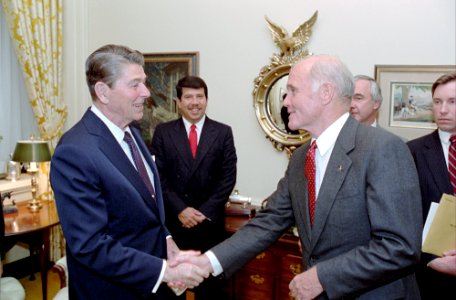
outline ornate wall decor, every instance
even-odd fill
[[[290,157],[296,148],[306,142],[312,137],[304,130],[294,131],[290,130],[287,125],[288,121],[288,114],[282,105],[283,97],[286,92],[286,85],[289,72],[292,65],[301,59],[312,54],[304,47],[309,40],[312,33],[312,28],[317,19],[318,11],[316,11],[313,16],[297,28],[290,36],[284,28],[272,22],[266,17],[266,21],[272,35],[273,40],[281,52],[273,54],[270,64],[261,68],[259,75],[255,78],[253,94],[254,102],[254,108],[259,122],[262,128],[266,133],[266,138],[270,140],[274,147],[279,151],[286,150],[287,155]]]

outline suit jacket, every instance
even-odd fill
[[[71,299],[160,299],[160,293],[152,294],[152,290],[159,277],[166,254],[166,235],[169,234],[164,224],[164,210],[158,172],[137,129],[131,128],[133,134],[154,175],[156,198],[155,203],[138,173],[114,137],[106,126],[90,109],[75,126],[62,136],[53,156],[51,164],[50,178],[64,235],[66,239],[69,276],[69,290]]]
[[[236,164],[237,160],[232,131],[230,127],[206,117],[200,136],[195,160],[192,156],[187,134],[182,118],[156,126],[152,142],[151,151],[154,156],[160,175],[166,207],[166,223],[176,242],[180,248],[206,250],[224,239],[224,207],[234,187],[236,179]],[[178,214],[187,207],[192,207],[202,212],[211,221],[206,221],[190,229],[183,228],[181,223],[178,219]]]
[[[302,262],[305,270],[316,265],[319,279],[325,290],[317,299],[352,299],[419,299],[419,294],[413,272],[413,267],[419,260],[421,241],[421,210],[418,180],[411,156],[405,144],[397,137],[383,130],[360,124],[350,117],[343,127],[336,141],[317,197],[314,224],[310,225],[308,209],[307,183],[304,173],[304,163],[309,144],[295,150],[284,176],[279,182],[276,191],[269,197],[267,207],[251,221],[228,240],[212,249],[228,276],[259,252],[265,249],[279,237],[291,225],[297,225],[303,250]]]
[[[452,194],[453,192],[443,151],[439,135],[437,130],[429,134],[411,141],[407,143],[414,159],[418,173],[422,198],[423,216],[423,220],[425,221],[430,208],[431,202],[439,202],[443,193]],[[423,299],[436,299],[436,292],[440,291],[439,299],[452,299],[456,286],[456,277],[443,274],[436,271],[426,266],[428,262],[436,257],[430,254],[422,253],[420,266],[417,272],[417,278],[421,293]]]

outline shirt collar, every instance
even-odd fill
[[[321,156],[324,156],[328,150],[332,149],[339,134],[342,128],[346,122],[349,116],[349,112],[345,113],[334,122],[326,129],[323,132],[317,139],[317,144],[318,150]],[[316,138],[312,138],[313,141]]]
[[[119,144],[123,141],[125,133],[123,129],[120,128],[111,121],[94,105],[91,105],[91,110],[96,116],[100,118],[103,123],[107,126],[109,130],[113,135],[116,140]],[[132,133],[128,125],[125,129],[125,131],[127,131],[130,133]]]
[[[195,123],[197,131],[201,131],[202,126],[203,127],[205,120],[206,116],[204,114],[203,117],[196,123]],[[185,127],[188,133],[190,130],[190,128],[193,123],[192,123],[183,117],[182,117],[184,124]]]
[[[452,135],[452,134],[446,131],[441,131],[443,130],[439,129],[438,130],[439,137],[442,143],[449,146],[450,142],[449,140]]]

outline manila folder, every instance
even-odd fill
[[[448,194],[443,194],[432,222],[427,235],[423,243],[422,252],[430,253],[441,257],[445,251],[456,249],[456,197]]]

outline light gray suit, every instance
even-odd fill
[[[259,252],[271,245],[291,225],[297,224],[303,248],[304,270],[316,265],[319,279],[325,290],[318,299],[358,298],[363,299],[419,299],[419,294],[413,271],[419,260],[421,241],[421,201],[417,173],[408,148],[399,138],[383,130],[360,124],[350,117],[343,127],[335,144],[317,199],[314,226],[310,226],[307,199],[307,184],[304,174],[304,165],[308,144],[297,149],[292,157],[285,175],[280,181],[276,191],[268,198],[268,206],[234,236],[212,249],[224,269],[225,275],[230,276]]]

